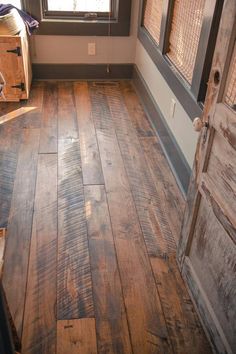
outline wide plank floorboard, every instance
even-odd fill
[[[97,332],[98,350],[100,354],[113,353],[117,354],[122,353],[132,353],[129,335],[129,332],[124,302],[119,271],[117,263],[116,254],[108,207],[106,198],[106,194],[104,186],[93,186],[85,186],[86,215],[88,227],[89,244],[91,267],[93,283],[93,290],[96,324]]]
[[[85,213],[85,209],[84,192],[82,170],[80,141],[77,132],[76,112],[73,89],[73,83],[59,83],[58,124],[58,227],[58,260],[57,283],[57,318],[61,320],[69,320],[77,318],[90,318],[94,316],[92,288],[92,281],[90,265],[88,241],[87,228]]]
[[[3,284],[8,300],[10,310],[15,322],[15,326],[20,337],[22,333],[23,319],[28,267],[28,263],[30,252],[30,247],[32,223],[34,203],[35,187],[37,171],[38,152],[39,140],[39,129],[25,129],[20,148],[15,180],[11,204],[11,208],[8,222],[7,241],[8,241],[6,249],[3,278]]]
[[[56,354],[66,354],[64,353],[73,354],[97,354],[96,332],[95,327],[95,319],[87,319],[63,320],[59,320],[57,323],[57,347]]]
[[[56,154],[40,154],[38,164],[38,171],[35,198],[33,221],[27,286],[22,344],[22,351],[25,353],[51,353],[55,352],[56,326],[56,316],[55,312],[56,294],[57,256],[57,158]]]
[[[179,271],[176,260],[176,246],[179,237],[185,202],[163,152],[160,144],[130,81],[58,82],[33,82],[30,100],[19,103],[0,103],[0,227],[7,227],[7,246],[3,274],[3,283],[12,317],[22,342],[22,354],[166,354],[170,353],[187,354],[207,354],[211,351]]]

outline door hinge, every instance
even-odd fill
[[[25,85],[22,81],[20,84],[12,86],[10,87],[20,89],[21,91],[25,91]]]
[[[8,53],[13,53],[18,55],[16,56],[21,56],[21,47],[16,47],[16,48],[11,50],[7,50]]]

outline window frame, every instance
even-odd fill
[[[202,114],[207,87],[207,83],[209,76],[220,19],[224,1],[216,0],[206,0],[206,4],[204,12],[203,20],[197,54],[194,68],[193,77],[191,84],[188,83],[178,70],[171,62],[167,55],[169,47],[169,40],[171,29],[171,24],[174,6],[174,0],[163,0],[161,27],[159,45],[155,41],[151,36],[143,24],[145,0],[140,0],[139,23],[138,38],[161,73],[171,88],[173,92],[181,104],[192,120],[196,117]]]
[[[58,12],[50,17],[44,14],[44,0],[23,0],[24,9],[40,22],[40,25],[37,34],[42,35],[64,35],[87,36],[109,36],[129,36],[130,32],[131,1],[132,0],[112,0],[112,9],[113,11],[112,16],[106,16],[106,17],[98,15],[98,16],[95,20],[93,16],[91,18],[82,16],[66,16],[68,12],[62,12],[62,16],[58,16]]]
[[[60,11],[48,10],[48,0],[42,0],[43,10],[45,20],[46,19],[64,19],[68,20],[72,19],[81,20],[88,19],[89,21],[89,14],[95,14],[96,12],[96,17],[95,19],[101,20],[105,20],[110,19],[115,20],[118,16],[116,9],[116,0],[110,0],[111,9],[110,13],[108,12],[85,11],[75,11],[77,12],[69,11]],[[92,20],[93,19],[95,18],[91,16]]]

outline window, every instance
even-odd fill
[[[111,8],[111,1],[109,0],[70,0],[65,2],[65,0],[47,0],[48,8],[49,11],[70,11],[85,12],[89,11],[100,12],[109,12]]]
[[[193,74],[202,26],[204,9],[205,5],[205,0],[197,0],[193,1],[185,0],[176,0],[174,6],[173,16],[171,26],[171,30],[169,42],[169,51],[167,54],[168,56],[180,72],[190,84],[192,80]]]
[[[159,44],[161,26],[162,12],[162,8],[163,0],[149,0],[151,1],[146,1],[144,5],[143,26],[145,27],[157,44]]]
[[[21,1],[22,0],[11,0],[13,1],[9,0],[1,0],[1,4],[10,4],[20,9],[22,8]]]
[[[92,19],[97,18],[104,18],[111,17],[115,18],[116,16],[114,9],[116,1],[112,0],[66,0],[68,1],[62,0],[43,0],[44,10],[44,17],[47,18],[65,18],[63,17],[69,18],[71,17]]]
[[[223,5],[224,1],[218,0],[141,0],[141,16],[138,37],[152,59],[191,119],[201,114],[204,102],[214,49]]]
[[[29,13],[40,22],[39,31],[38,29],[37,34],[44,35],[62,35],[99,36],[107,36],[108,34],[112,36],[129,36],[130,26],[131,0],[24,0],[25,6],[28,13]]]

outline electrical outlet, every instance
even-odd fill
[[[174,118],[176,103],[176,102],[172,97],[171,101],[170,110],[170,118]]]
[[[96,55],[96,44],[94,43],[88,43],[88,55]]]

